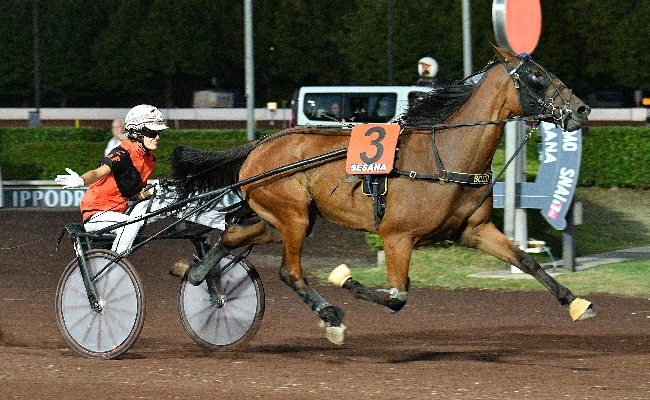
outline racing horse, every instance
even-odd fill
[[[350,141],[350,130],[329,130],[313,127],[291,128],[262,139],[252,147],[239,169],[239,182],[247,203],[262,220],[252,225],[230,225],[219,242],[230,249],[244,245],[284,242],[280,276],[318,315],[330,341],[340,344],[344,338],[343,310],[322,298],[304,278],[300,253],[318,215],[337,224],[359,230],[378,233],[384,243],[388,288],[370,289],[352,278],[344,264],[335,269],[329,278],[331,282],[349,290],[354,297],[383,305],[391,312],[397,312],[405,305],[409,286],[409,263],[414,246],[452,240],[470,248],[477,248],[530,274],[551,292],[563,306],[567,306],[574,321],[596,316],[591,303],[574,295],[545,272],[535,260],[500,232],[490,220],[492,209],[491,161],[502,137],[505,121],[518,116],[530,120],[554,122],[568,131],[576,130],[586,123],[590,109],[559,80],[526,55],[519,56],[494,46],[496,57],[473,81],[465,80],[441,90],[432,92],[409,108],[397,122],[401,126],[393,168],[388,175],[383,217],[378,225],[372,197],[363,194],[363,182],[345,171],[345,154],[300,166],[301,161],[346,149]],[[202,178],[197,174],[185,192],[195,194],[198,187],[209,189],[205,182],[215,176]],[[281,168],[288,165],[298,165],[294,168]]]

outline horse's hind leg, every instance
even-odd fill
[[[280,279],[294,290],[301,298],[320,318],[325,329],[326,337],[334,343],[342,345],[345,327],[342,323],[344,313],[342,309],[330,304],[317,293],[307,282],[304,278],[301,261],[301,256],[305,238],[308,234],[313,224],[309,211],[311,199],[308,194],[297,180],[285,180],[282,187],[274,188],[265,187],[259,188],[252,192],[249,201],[252,207],[263,220],[266,225],[250,229],[248,233],[254,232],[256,234],[248,237],[255,239],[281,237],[284,244],[282,262],[280,270]],[[279,206],[271,201],[268,205],[266,202],[277,198],[274,189],[283,193],[294,193],[293,197]],[[246,236],[243,231],[233,230],[221,240],[225,243],[232,243],[235,235],[240,238]]]
[[[336,344],[342,344],[344,339],[344,332],[346,328],[342,322],[344,315],[344,311],[339,307],[332,305],[319,295],[308,283],[303,274],[301,262],[301,255],[305,238],[309,229],[309,224],[308,220],[297,219],[292,221],[289,225],[284,225],[283,235],[284,241],[283,257],[280,272],[280,279],[294,290],[309,307],[318,315],[321,320],[321,324],[325,329],[325,334],[327,339]]]
[[[265,221],[263,220],[252,225],[245,226],[239,225],[229,225],[220,238],[220,243],[226,247],[232,249],[246,245],[258,245],[281,242],[282,238],[279,232]]]
[[[524,272],[532,276],[550,291],[562,305],[569,306],[570,314],[574,320],[582,320],[596,316],[589,301],[575,297],[569,289],[560,284],[552,277],[527,253],[517,247],[490,222],[467,230],[462,234],[460,242],[467,247],[475,247],[499,259],[514,265]]]
[[[409,287],[408,269],[412,250],[412,240],[406,236],[393,237],[384,237],[384,242],[386,254],[387,277],[391,289],[371,289],[366,287],[356,280],[352,279],[350,271],[347,266],[343,264],[334,269],[330,274],[328,278],[329,282],[350,291],[353,296],[358,299],[369,301],[385,306],[390,313],[396,313],[400,311],[406,303],[407,295]]]
[[[229,250],[246,245],[253,244],[266,244],[270,243],[281,242],[281,237],[278,232],[264,221],[249,226],[229,225],[219,241],[197,262],[192,264],[183,259],[176,262],[169,271],[171,275],[182,277],[187,275],[188,282],[196,286],[202,283],[205,278],[215,265],[225,256],[229,254]]]

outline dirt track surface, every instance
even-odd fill
[[[341,346],[332,345],[324,337],[316,316],[277,278],[278,246],[258,246],[249,258],[261,274],[266,294],[266,311],[260,329],[245,349],[218,353],[202,351],[184,332],[177,313],[178,279],[166,274],[170,263],[193,252],[191,244],[181,241],[152,242],[130,258],[143,280],[147,310],[144,327],[135,345],[118,360],[94,360],[83,358],[67,346],[56,324],[54,298],[59,276],[74,254],[67,235],[55,253],[56,237],[15,250],[0,250],[0,398],[59,399],[103,398],[342,399],[650,399],[650,299],[600,295],[588,296],[599,315],[595,319],[575,323],[548,292],[502,293],[477,290],[448,291],[417,288],[411,289],[406,307],[398,315],[390,315],[379,306],[353,299],[350,294],[337,287],[314,285],[327,300],[346,309],[346,343]],[[374,255],[364,245],[363,234],[319,222],[307,245],[307,266],[366,265],[372,263]],[[66,222],[78,221],[77,212],[0,210],[0,247],[10,247],[58,233]]]

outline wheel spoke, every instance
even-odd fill
[[[179,294],[179,309],[184,328],[196,343],[213,350],[219,350],[234,346],[253,336],[259,325],[263,312],[263,289],[257,273],[244,260],[234,264],[224,271],[215,268],[211,277],[219,294],[224,297],[224,305],[219,307],[212,304],[207,284],[203,283],[196,288],[183,281]],[[218,266],[222,268],[229,262],[229,258],[223,258]]]
[[[114,358],[128,350],[138,337],[144,320],[144,305],[139,278],[126,259],[115,262],[116,254],[105,250],[92,250],[86,253],[87,261],[93,274],[109,263],[113,264],[95,279],[94,283],[98,297],[103,306],[101,313],[92,311],[78,265],[74,260],[66,269],[57,289],[57,318],[64,337],[75,351],[89,358]]]

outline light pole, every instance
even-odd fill
[[[34,103],[36,111],[29,113],[29,126],[40,126],[40,78],[40,63],[39,40],[40,42],[39,33],[38,10],[38,0],[33,0],[33,46],[34,68]]]
[[[388,26],[387,35],[388,57],[388,84],[389,86],[393,85],[394,76],[393,45],[393,7],[392,0],[387,0],[387,18]]]
[[[462,5],[462,14],[463,36],[463,43],[464,65],[464,76],[467,77],[471,75],[473,71],[472,62],[473,64],[472,55],[471,23],[471,7],[470,0],[463,0]]]
[[[247,112],[247,139],[251,141],[255,140],[255,131],[254,108],[255,103],[254,86],[253,38],[252,11],[252,0],[244,0],[245,28],[245,69]]]

